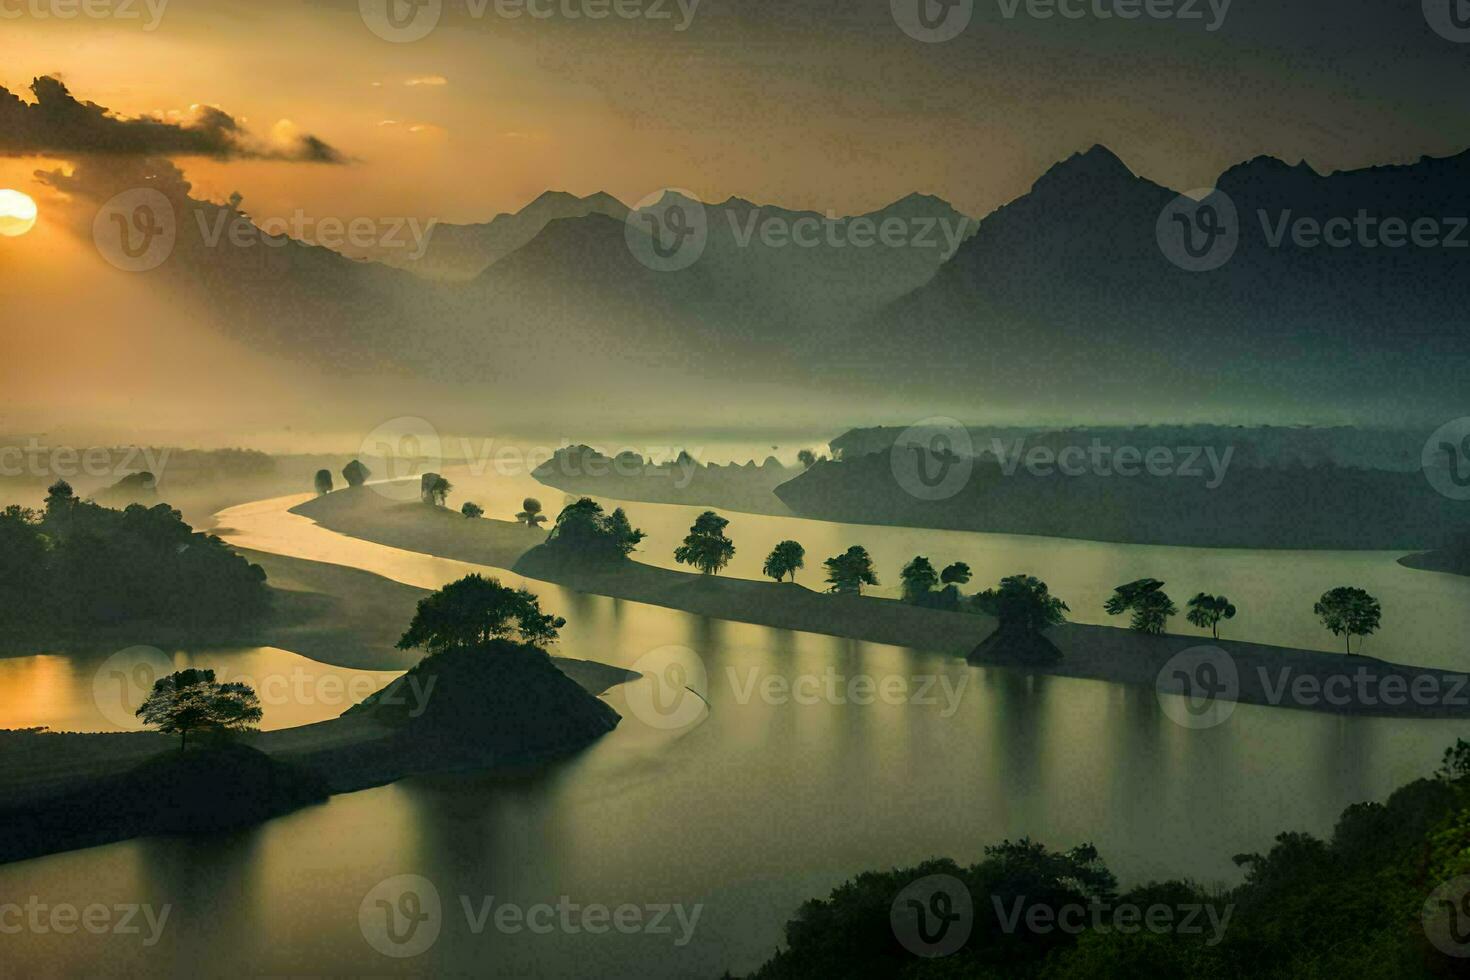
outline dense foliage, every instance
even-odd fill
[[[1381,803],[1359,803],[1344,809],[1329,840],[1294,831],[1280,834],[1269,851],[1234,858],[1245,871],[1243,884],[1215,894],[1184,880],[1150,883],[1116,894],[1110,875],[1090,847],[1057,854],[1027,840],[986,849],[983,861],[967,868],[939,859],[912,868],[862,874],[834,890],[828,899],[805,902],[786,927],[786,947],[755,974],[762,978],[822,976],[973,978],[1030,977],[1052,980],[1130,976],[1148,977],[1235,978],[1360,977],[1379,978],[1463,976],[1464,958],[1448,956],[1430,941],[1439,914],[1456,917],[1445,934],[1462,940],[1469,900],[1436,902],[1437,889],[1470,873],[1470,744],[1460,740],[1435,778],[1410,782]],[[963,881],[973,905],[968,939],[952,955],[924,959],[905,947],[892,923],[893,905],[914,881],[943,873]],[[1167,907],[1173,915],[1166,927],[1119,927],[1122,918],[1089,916],[1080,929],[1028,928],[1025,911],[1033,904],[1059,908],[1094,901],[1108,909]],[[1195,917],[1195,928],[1184,928],[1186,908],[1214,909]],[[1470,953],[1470,940],[1455,950]]]
[[[61,627],[98,627],[144,620],[164,620],[184,626],[205,626],[248,619],[262,612],[268,601],[264,571],[235,553],[216,537],[196,532],[166,503],[150,507],[135,503],[119,511],[76,499],[70,486],[60,481],[51,487],[43,512],[11,505],[0,512],[0,622],[10,631],[29,633]]]
[[[554,549],[577,553],[581,556],[601,560],[626,558],[645,537],[643,530],[633,528],[622,508],[617,508],[610,514],[605,513],[600,504],[590,498],[583,497],[562,509],[547,539],[547,545]]]
[[[538,597],[525,589],[513,589],[478,574],[471,574],[449,584],[419,601],[414,618],[396,646],[401,649],[423,648],[432,653],[456,651],[485,646],[492,640],[518,636],[522,642],[539,646],[554,642],[566,620],[540,611]]]

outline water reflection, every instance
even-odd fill
[[[1241,705],[1219,728],[1190,731],[1171,722],[1151,690],[976,667],[938,654],[720,621],[538,585],[546,607],[568,617],[561,654],[627,665],[662,645],[695,649],[707,667],[709,711],[693,726],[666,732],[629,708],[630,685],[605,695],[625,719],[613,733],[562,765],[512,778],[464,777],[413,780],[333,799],[245,833],[203,840],[134,841],[0,868],[0,895],[115,896],[114,901],[172,901],[175,919],[164,942],[151,950],[115,937],[32,935],[6,937],[6,966],[21,974],[83,972],[104,961],[117,972],[170,973],[202,963],[215,975],[312,973],[681,976],[748,971],[769,955],[795,905],[864,869],[910,864],[938,854],[973,862],[985,844],[1026,835],[1058,848],[1091,840],[1126,884],[1179,875],[1208,883],[1239,880],[1230,855],[1264,849],[1284,829],[1328,833],[1344,805],[1378,796],[1431,769],[1462,724],[1343,718]],[[665,935],[475,933],[463,917],[461,896],[476,905],[491,894],[503,902],[704,903],[693,941],[681,948]],[[350,564],[418,585],[435,586],[476,567],[350,541],[288,514],[276,502],[227,513],[239,543]],[[369,947],[358,926],[359,903],[379,881],[407,872],[432,880],[446,911],[441,938],[418,959],[389,961]],[[958,709],[874,699],[768,697],[749,679],[823,677],[828,670],[844,678],[931,677],[961,691]],[[75,688],[66,664],[26,665],[38,691]],[[636,504],[640,524],[666,533],[682,520]],[[1084,549],[1092,575],[1127,562]]]

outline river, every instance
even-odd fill
[[[1284,829],[1329,833],[1340,810],[1433,770],[1444,747],[1468,732],[1462,723],[1353,718],[1240,705],[1222,726],[1194,731],[1170,721],[1152,690],[980,668],[934,653],[737,624],[525,582],[568,621],[557,653],[627,666],[694,656],[705,671],[708,708],[670,725],[648,712],[650,679],[613,689],[605,697],[625,718],[616,731],[576,757],[530,777],[414,779],[342,797],[224,838],[136,840],[0,867],[0,902],[170,906],[162,935],[35,932],[0,936],[7,972],[41,974],[260,975],[316,974],[690,977],[746,972],[770,955],[797,905],[859,872],[945,855],[974,862],[985,844],[1026,835],[1058,848],[1090,840],[1126,885],[1169,875],[1227,884],[1240,880],[1230,855],[1264,848]],[[1019,570],[1044,576],[1084,622],[1107,621],[1097,608],[1112,585],[1147,574],[1166,579],[1177,599],[1202,589],[1229,593],[1243,611],[1227,633],[1243,639],[1336,648],[1310,617],[1311,599],[1331,585],[1362,584],[1384,599],[1384,628],[1369,652],[1437,666],[1470,666],[1462,640],[1470,623],[1470,581],[1404,569],[1380,553],[1219,552],[842,525],[731,513],[730,534],[740,548],[730,574],[755,576],[769,544],[789,536],[807,545],[806,584],[818,584],[820,559],[856,542],[868,546],[889,589],[908,556],[969,561],[979,584]],[[298,496],[236,507],[218,515],[224,537],[238,545],[363,568],[409,584],[434,587],[478,567],[351,540],[285,512]],[[380,881],[419,875],[438,897],[437,936],[419,956],[397,960],[378,953],[358,914],[370,917]],[[86,669],[21,657],[0,676],[15,704],[0,720],[7,727],[85,717]],[[543,932],[481,919],[488,898],[500,905],[637,905],[647,925],[662,905],[699,916],[688,930],[669,912],[656,930],[620,931],[574,915]],[[509,516],[529,494],[554,514],[563,496],[520,475],[447,471],[459,499],[477,499],[491,516]],[[699,508],[627,503],[634,522],[650,533],[640,557],[662,563]],[[294,653],[220,651],[220,663],[267,672],[293,666]],[[856,677],[915,693],[927,682],[930,698],[859,699],[839,685]],[[794,698],[764,684],[822,685],[837,679],[837,697]],[[294,705],[288,714],[297,724],[323,709]],[[505,570],[480,569],[519,585]]]

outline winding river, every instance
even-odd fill
[[[1125,884],[1172,875],[1230,884],[1239,879],[1230,855],[1262,849],[1287,828],[1327,834],[1344,805],[1377,797],[1434,768],[1444,747],[1468,732],[1462,723],[1392,721],[1240,706],[1222,726],[1189,730],[1170,721],[1152,690],[978,668],[946,655],[724,622],[527,581],[567,621],[559,653],[628,666],[669,649],[695,651],[707,674],[708,709],[676,726],[648,723],[649,679],[604,695],[625,719],[616,731],[573,759],[522,779],[421,778],[350,795],[223,838],[137,840],[0,867],[0,901],[170,905],[170,919],[154,945],[147,934],[0,934],[4,964],[20,975],[66,974],[241,975],[338,974],[684,977],[748,971],[771,954],[795,906],[864,869],[912,863],[937,854],[973,862],[987,843],[1026,835],[1060,848],[1091,840]],[[815,585],[821,557],[857,542],[869,547],[887,584],[912,554],[970,562],[978,584],[1024,569],[1047,579],[1083,622],[1105,621],[1097,607],[1113,584],[1149,574],[1167,580],[1175,595],[1226,591],[1242,609],[1228,636],[1335,650],[1310,615],[1311,599],[1333,584],[1362,584],[1384,600],[1384,629],[1367,650],[1382,657],[1449,667],[1469,667],[1470,580],[1403,569],[1381,553],[1218,552],[832,524],[732,513],[729,533],[740,548],[730,574],[754,577],[771,543],[792,536],[807,546],[806,583]],[[411,585],[434,587],[477,567],[349,539],[286,512],[301,496],[237,506],[218,515],[226,538],[241,546],[362,568]],[[429,880],[440,900],[437,939],[415,958],[386,958],[366,939],[358,914],[377,883],[407,873]],[[489,896],[495,903],[700,908],[691,932],[668,913],[664,931],[502,928],[478,919]],[[85,665],[0,660],[0,685],[17,699],[0,720],[6,728],[82,717],[90,682]],[[909,685],[933,680],[927,703],[762,696],[763,684],[827,676]],[[536,495],[553,515],[563,496],[520,475],[449,473],[457,492],[502,518]],[[700,508],[627,503],[635,522],[649,532],[641,558],[662,563]],[[242,672],[286,669],[294,653],[255,650],[217,654]],[[292,725],[321,709],[293,705]]]

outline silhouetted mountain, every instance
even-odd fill
[[[881,383],[927,381],[947,393],[982,390],[988,404],[1052,398],[1076,406],[1128,411],[1165,404],[1241,405],[1255,398],[1262,409],[1306,405],[1405,409],[1405,397],[1447,411],[1467,362],[1463,343],[1470,272],[1470,151],[1448,159],[1322,175],[1308,167],[1263,157],[1227,170],[1209,204],[1234,206],[1239,241],[1233,256],[1213,271],[1186,271],[1164,254],[1182,244],[1183,221],[1163,217],[1176,192],[1136,176],[1108,149],[1095,147],[1054,166],[1023,196],[992,213],[929,282],[856,327],[855,335],[823,359],[829,375]],[[1446,240],[1443,247],[1388,246],[1381,237],[1388,218],[1400,219],[1403,229],[1432,227]],[[1302,219],[1336,221],[1334,246],[1292,232]],[[1357,231],[1360,212],[1370,231]]]
[[[427,250],[417,258],[401,249],[379,249],[365,253],[366,257],[434,279],[467,280],[484,271],[488,266],[533,240],[551,222],[559,219],[599,214],[622,220],[628,214],[628,208],[610,195],[601,192],[580,198],[566,192],[548,190],[518,212],[498,214],[488,222],[464,224],[437,223],[433,226]]]

